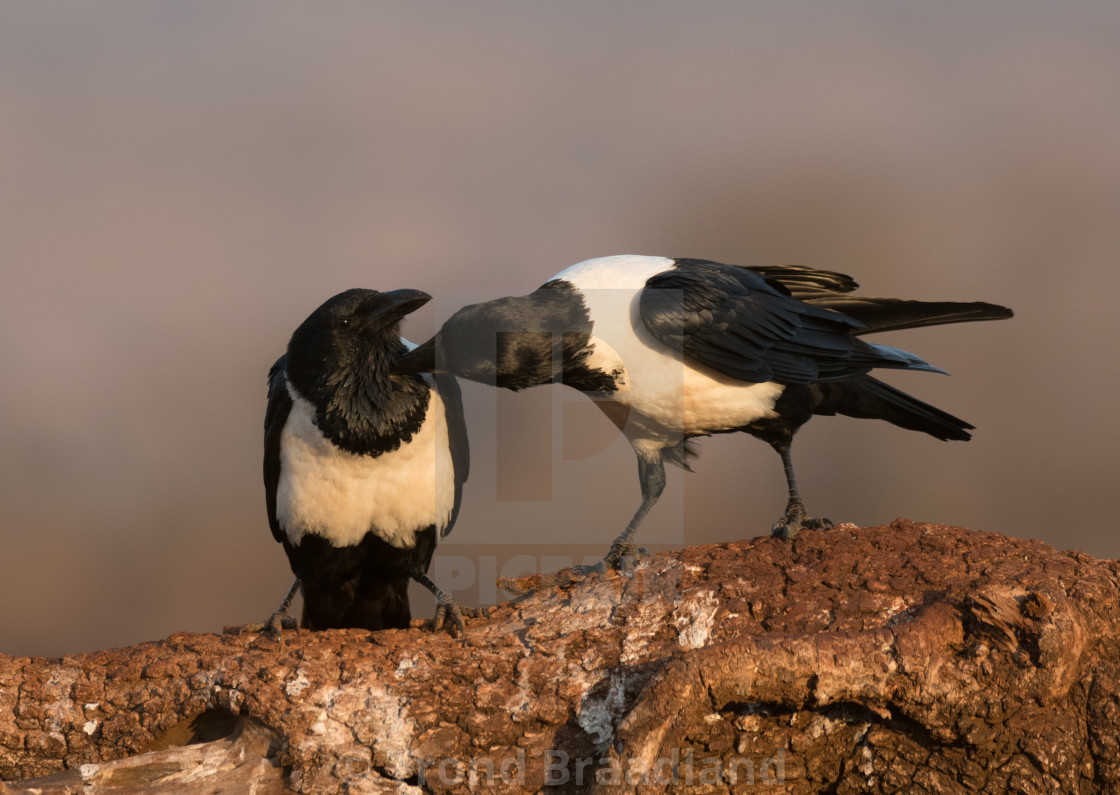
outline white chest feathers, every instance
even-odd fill
[[[350,453],[333,446],[314,424],[315,408],[288,386],[293,404],[280,439],[280,475],[277,494],[277,518],[289,541],[296,545],[305,534],[316,534],[327,538],[336,546],[357,545],[370,530],[393,546],[411,548],[417,531],[435,524],[438,538],[449,523],[454,503],[454,474],[443,402],[433,389],[425,419],[411,441],[390,452],[375,457]]]

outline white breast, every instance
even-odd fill
[[[412,547],[417,531],[435,524],[438,533],[449,523],[454,501],[454,477],[443,402],[433,389],[425,420],[410,442],[391,452],[374,457],[344,452],[330,443],[313,423],[314,407],[287,385],[293,404],[280,441],[281,472],[277,495],[277,515],[280,526],[293,544],[309,533],[325,536],[336,546],[356,545],[371,530],[390,544],[403,548]]]
[[[613,399],[629,406],[668,428],[688,433],[706,433],[737,428],[762,418],[776,416],[772,408],[785,387],[773,382],[754,384],[733,379],[707,367],[684,359],[683,355],[658,341],[647,331],[639,316],[639,295],[649,278],[674,266],[671,258],[625,255],[589,260],[570,267],[552,278],[566,280],[583,293],[593,323],[592,338],[593,351],[587,363],[607,372],[619,369],[623,371],[619,390],[611,395]]]

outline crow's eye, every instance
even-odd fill
[[[343,327],[344,328],[349,326],[350,322],[350,318],[340,318],[337,322],[339,327]]]

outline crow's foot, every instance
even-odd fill
[[[592,576],[603,574],[611,570],[626,573],[633,571],[645,559],[650,558],[650,553],[644,548],[637,547],[633,542],[615,542],[605,557],[597,564],[574,566],[564,572],[571,582],[579,582]]]
[[[809,517],[804,508],[787,510],[786,514],[772,525],[771,535],[789,541],[803,530],[827,529],[835,525],[830,519],[822,517]]]
[[[465,633],[464,616],[472,618],[481,618],[484,614],[480,608],[461,606],[453,600],[449,599],[445,601],[438,601],[436,611],[433,621],[433,632],[437,633],[444,629],[454,638],[462,637]]]
[[[647,549],[638,547],[632,542],[628,541],[623,543],[614,543],[603,562],[615,570],[625,573],[633,570],[644,560],[651,556]]]
[[[284,611],[275,611],[264,623],[250,623],[243,626],[239,634],[258,633],[269,635],[277,640],[281,639],[282,630],[299,630],[299,621]]]

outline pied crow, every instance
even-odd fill
[[[774,535],[789,539],[803,529],[831,526],[829,519],[809,517],[799,495],[790,456],[792,436],[814,413],[881,419],[946,440],[968,440],[971,425],[867,375],[873,368],[942,371],[909,352],[861,340],[861,335],[885,330],[1011,317],[1010,309],[985,303],[927,302],[853,296],[857,283],[843,274],[796,266],[747,268],[703,260],[617,255],[585,261],[563,270],[530,295],[502,298],[464,307],[445,322],[437,335],[405,356],[396,366],[403,372],[435,370],[514,390],[557,381],[587,393],[626,436],[637,455],[642,502],[602,563],[616,568],[638,552],[633,540],[637,528],[664,489],[666,461],[689,470],[692,438],[741,430],[767,442],[781,455],[788,487],[788,507],[771,529]]]
[[[302,626],[313,629],[354,627],[372,630],[409,627],[410,616],[408,581],[417,580],[437,597],[435,628],[463,632],[461,609],[426,573],[437,542],[451,530],[459,510],[470,461],[460,391],[453,375],[391,373],[391,363],[411,347],[398,333],[401,319],[431,299],[417,290],[378,291],[352,288],[327,300],[294,331],[285,353],[269,372],[263,465],[268,521],[274,538],[282,543],[297,581],[280,609],[266,624],[276,632],[298,585],[303,594]]]

